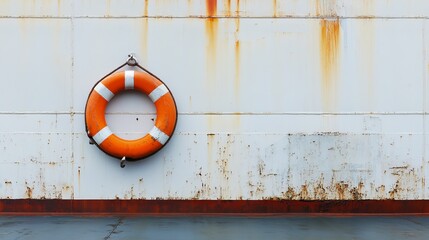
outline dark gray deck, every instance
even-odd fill
[[[307,217],[301,216],[279,217],[206,217],[199,216],[193,217],[81,217],[35,216],[28,217],[18,216],[1,216],[0,221],[0,239],[40,240],[53,239],[71,240],[98,239],[120,239],[124,240],[149,239],[187,240],[194,239],[242,239],[246,240],[261,239],[267,240],[282,239],[388,239],[429,239],[429,217],[407,216],[386,217],[374,216],[330,217]]]

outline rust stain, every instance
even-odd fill
[[[187,0],[187,11],[189,16],[193,15],[192,14],[192,10],[193,0]]]
[[[61,14],[61,0],[57,0],[57,15],[60,16]]]
[[[291,200],[295,198],[296,196],[296,192],[295,194],[294,188],[289,186],[286,192],[283,192],[283,198],[289,200]]]
[[[226,7],[226,16],[229,17],[231,16],[231,0],[226,0],[225,4],[226,3],[225,9]]]
[[[78,170],[78,186],[80,192],[81,186],[81,168],[79,165]]]
[[[373,18],[375,13],[375,4],[374,6],[375,1],[371,0],[363,0],[362,4],[364,9],[363,10],[364,14],[360,17],[364,17]]]
[[[149,0],[145,0],[144,5],[144,18],[142,19],[141,30],[141,37],[142,41],[141,46],[141,54],[143,62],[147,62],[148,36],[148,26],[149,4]]]
[[[211,172],[212,172],[213,160],[214,149],[215,139],[215,134],[207,134],[207,163],[208,171]],[[213,189],[209,187],[212,185],[210,175],[206,180],[205,185],[202,186],[203,190],[205,187],[206,191],[206,195],[207,194],[210,196]],[[209,121],[211,122],[212,121],[211,117],[209,117]]]
[[[217,0],[206,0],[206,8],[207,16],[212,17],[216,16],[217,12]]]
[[[206,47],[206,63],[207,69],[208,89],[208,94],[212,93],[216,87],[217,65],[217,47],[218,19],[216,18],[207,18],[205,20],[206,42],[207,40]]]
[[[110,17],[110,10],[111,0],[106,0],[106,16],[109,17]]]
[[[147,62],[148,54],[147,55],[148,47],[148,30],[149,26],[148,21],[150,20],[146,17],[143,17],[141,21],[140,28],[141,39],[140,48],[140,53],[139,57],[142,58],[142,62],[146,63]],[[145,16],[147,16],[147,12],[145,10]]]
[[[302,185],[301,188],[301,192],[299,194],[300,199],[302,200],[306,200],[310,199],[310,197],[308,191],[307,185]]]
[[[149,0],[145,0],[144,5],[144,17],[147,17],[148,15],[148,6]]]
[[[397,180],[392,190],[390,192],[389,190],[389,195],[390,199],[395,199],[395,197],[401,189],[399,180]]]
[[[332,110],[332,104],[335,100],[336,91],[336,82],[338,75],[339,54],[340,38],[340,23],[339,19],[334,20],[330,20],[322,19],[320,23],[320,60],[321,64],[322,84],[322,88],[323,106],[325,110],[330,111]]]
[[[353,200],[359,200],[363,199],[363,193],[362,193],[364,185],[363,182],[359,182],[358,186],[357,187],[353,187],[350,191],[350,193],[352,197]]]
[[[235,79],[234,83],[235,95],[237,97],[239,96],[240,84],[240,59],[241,61],[240,52],[240,42],[239,38],[240,24],[240,19],[238,18],[236,18],[235,22],[236,26],[235,33],[235,44],[234,48],[235,62],[235,75],[234,79]]]
[[[240,14],[240,0],[236,0],[236,16],[239,16]]]
[[[315,1],[316,11],[316,16],[320,16],[321,9],[319,8],[321,8],[320,1],[321,0],[317,0]]]
[[[32,193],[33,189],[27,186],[26,189],[26,193],[25,191],[26,198],[31,199],[32,197]]]
[[[337,193],[338,199],[341,200],[345,199],[345,194],[348,188],[348,184],[346,184],[342,182],[335,184],[335,188]]]
[[[315,14],[317,17],[324,16],[328,16],[332,17],[337,16],[336,9],[335,9],[337,2],[337,0],[316,0],[315,3]]]
[[[278,17],[277,2],[277,0],[273,0],[273,15],[274,17]]]
[[[323,176],[322,176],[319,181],[315,186],[313,190],[314,192],[314,199],[319,199],[324,200],[328,198],[327,192],[324,186],[323,181],[324,180]]]

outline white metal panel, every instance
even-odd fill
[[[33,9],[19,1],[13,3],[6,1],[0,10],[1,54],[0,65],[3,73],[0,110],[0,198],[127,199],[133,198],[162,199],[427,199],[429,192],[425,183],[428,173],[428,119],[423,112],[428,112],[429,40],[427,13],[428,5],[424,0],[406,1],[393,0],[367,1],[285,1],[262,2],[254,0],[217,2],[216,11],[206,6],[205,1],[73,1],[73,17],[67,13],[70,2],[62,1],[54,3],[35,1]],[[160,77],[169,87],[178,102],[179,117],[176,133],[168,144],[157,154],[143,161],[131,163],[121,170],[118,160],[107,156],[95,146],[89,144],[85,131],[83,112],[88,94],[95,82],[123,61],[129,52],[134,52],[142,64]],[[114,132],[125,138],[138,138],[152,128],[155,109],[147,97],[134,93],[119,96],[113,99],[107,110],[107,119]],[[207,15],[227,17],[216,19],[199,18]]]
[[[104,1],[102,2],[95,0],[79,0],[74,2],[74,16],[79,17],[140,17],[144,16],[157,17],[203,17],[207,16],[228,17],[299,17],[307,18],[316,17],[427,17],[429,12],[429,4],[424,0],[413,0],[409,1],[397,0],[369,0],[361,1],[339,0],[311,0],[307,1],[287,0],[262,1],[258,0],[210,0],[204,1],[170,0],[166,1],[152,0],[143,1],[119,0]]]
[[[39,163],[50,163],[55,164],[59,162],[72,162],[72,153],[73,151],[70,133],[0,133],[1,139],[1,146],[0,151],[2,163],[19,163],[24,165],[29,164],[32,162]]]
[[[60,114],[45,113],[39,114],[17,113],[2,114],[0,116],[0,133],[12,133],[27,134],[40,133],[47,134],[51,133],[53,134],[57,133],[64,134],[71,133],[72,127],[72,117],[70,113]]]
[[[74,88],[89,89],[106,71],[101,70],[113,68],[121,53],[135,51],[141,62],[166,82],[176,97],[180,112],[245,112],[279,113],[292,112],[421,112],[423,75],[422,34],[423,20],[372,20],[350,19],[336,20],[302,19],[221,19],[217,20],[203,19],[78,19],[75,25],[75,62],[76,66]],[[78,91],[74,91],[74,109],[82,111],[86,98]],[[327,36],[320,32],[329,27],[337,29]],[[117,28],[130,33],[125,38],[116,32]],[[330,37],[337,42],[332,46],[327,43]],[[98,38],[105,38],[94,47],[94,40]],[[97,59],[107,59],[97,65]],[[90,70],[83,66],[94,66]]]
[[[70,111],[71,106],[71,74],[72,70],[71,29],[71,21],[66,19],[32,19],[24,18],[18,19],[2,18],[0,21],[0,30],[2,34],[0,49],[2,56],[0,59],[0,64],[2,71],[2,88],[0,88],[0,94],[3,100],[0,103],[0,112],[59,112]]]
[[[70,17],[72,14],[72,0],[16,0],[0,0],[0,16],[3,17]]]
[[[423,42],[424,65],[423,63],[424,68],[424,80],[423,84],[424,98],[424,111],[429,114],[429,20],[424,20]]]
[[[424,126],[424,121],[422,116],[414,115],[313,115],[300,114],[296,115],[179,115],[175,133],[192,134],[216,134],[220,133],[225,134],[264,134],[262,133],[283,135],[294,134],[329,133],[356,134],[403,134],[422,135]],[[108,114],[106,118],[112,122],[109,126],[113,125],[112,130],[121,134],[142,135],[150,130],[153,125],[152,119],[154,116],[143,114]],[[84,117],[81,113],[74,116],[73,129],[75,134],[85,134]]]
[[[410,1],[396,0],[367,0],[363,1],[333,0],[313,0],[307,1],[285,0],[262,1],[256,0],[241,0],[237,1],[223,0],[198,1],[176,0],[163,1],[151,0],[146,1],[118,0],[103,1],[91,0],[79,0],[75,1],[65,0],[37,0],[33,1],[21,0],[1,0],[0,5],[0,16],[5,17],[81,17],[120,17],[124,18],[131,17],[201,17],[208,16],[231,17],[346,17],[392,17],[421,18],[428,17],[429,5],[425,0],[414,0]]]

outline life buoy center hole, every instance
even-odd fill
[[[108,103],[105,116],[107,124],[112,132],[123,139],[130,140],[138,139],[146,135],[153,127],[156,116],[156,110],[155,106],[148,96],[140,92],[131,90],[127,90],[118,94]]]

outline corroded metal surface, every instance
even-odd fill
[[[429,193],[425,180],[429,173],[427,124],[429,77],[429,3],[423,0],[407,1],[391,0],[354,2],[338,0],[293,1],[289,0],[265,1],[143,1],[61,1],[1,1],[0,8],[1,53],[0,64],[2,78],[0,116],[0,199],[187,199],[258,200],[269,199],[308,200],[428,199]],[[96,81],[123,61],[127,54],[135,53],[141,63],[168,84],[177,101],[179,113],[177,130],[168,146],[155,156],[120,169],[118,161],[105,155],[89,144],[84,129],[83,111],[89,91]],[[107,120],[113,131],[126,138],[134,138],[144,135],[151,126],[155,117],[154,108],[146,97],[136,94],[124,94],[113,100],[107,111]]]
[[[154,200],[95,200],[35,199],[2,199],[0,202],[0,215],[80,215],[80,214],[97,216],[102,215],[154,215],[152,216],[165,215],[183,216],[186,215],[226,215],[259,216],[279,216],[295,214],[302,214],[319,215],[317,214],[343,215],[358,214],[363,215],[367,214],[408,215],[429,215],[429,200],[318,200],[304,201],[271,199],[273,200]]]

